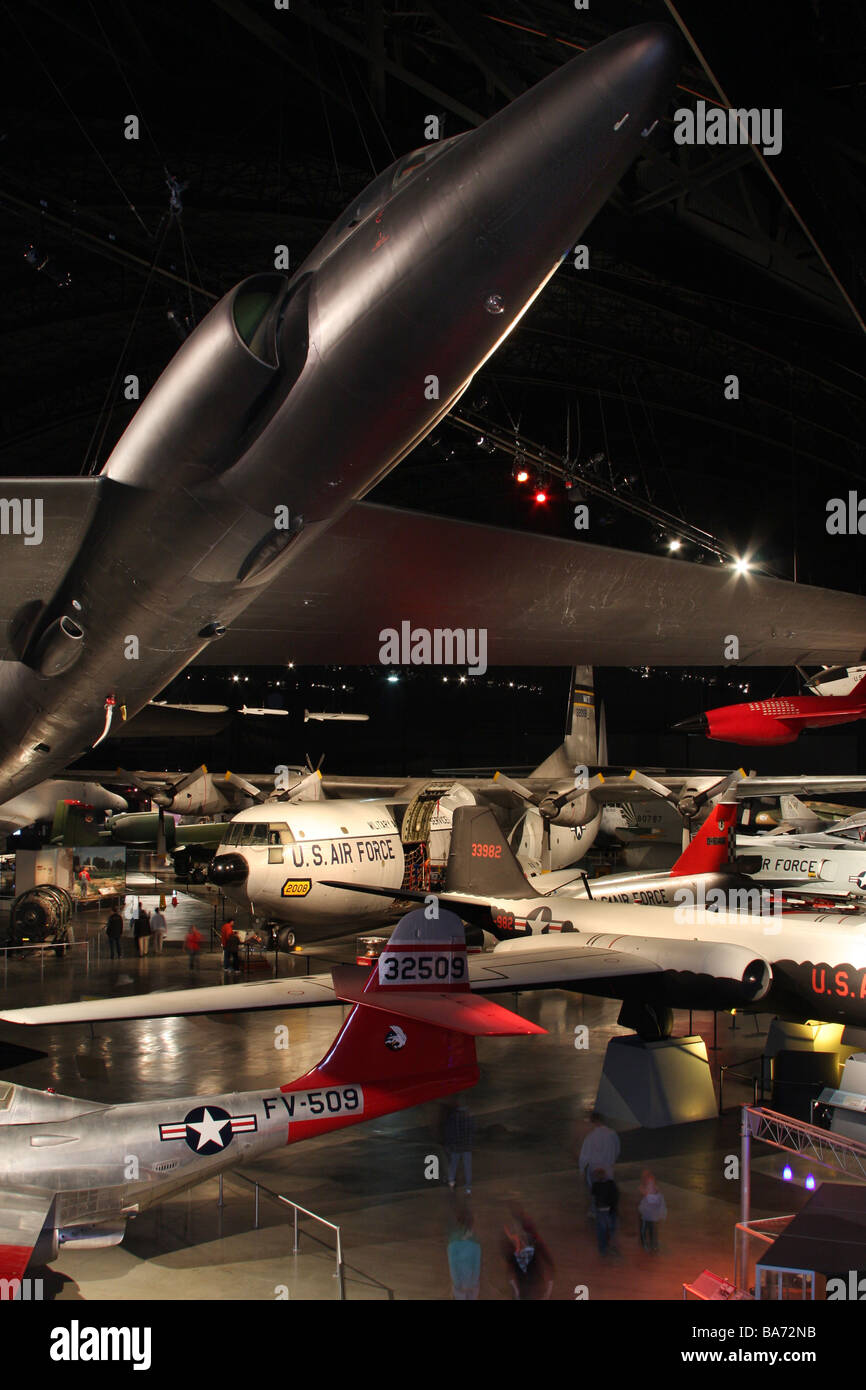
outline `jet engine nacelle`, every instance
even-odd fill
[[[594,817],[586,823],[579,823],[573,826],[545,820],[537,809],[533,807],[527,810],[508,837],[511,847],[523,867],[534,872],[554,871],[566,868],[580,861],[593,845],[601,822],[601,811],[597,807]],[[549,856],[546,850],[549,836]]]
[[[556,807],[556,794],[542,800],[539,806],[540,813],[554,825],[570,828],[585,826],[600,817],[599,806],[589,791],[585,791],[560,807]]]
[[[28,662],[42,677],[51,678],[68,672],[83,653],[85,636],[83,628],[73,619],[64,615],[51,622],[36,643]]]

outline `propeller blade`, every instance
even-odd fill
[[[226,771],[224,779],[226,783],[231,782],[231,786],[236,788],[247,795],[252,798],[255,803],[260,804],[264,802],[267,798],[264,791],[239,775]]]
[[[538,801],[537,796],[531,792],[528,788],[507,775],[497,771],[492,780],[496,782],[504,788],[513,792],[522,799],[536,805]]]
[[[676,798],[672,790],[660,782],[633,768],[629,775],[629,780],[633,781],[635,785],[640,786],[654,793],[664,800],[672,801]]]

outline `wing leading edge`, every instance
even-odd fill
[[[305,551],[303,567],[289,567],[269,584],[217,643],[213,643],[196,659],[200,664],[378,663],[383,629],[399,630],[405,620],[415,629],[487,632],[487,665],[719,665],[734,614],[742,665],[848,664],[863,651],[866,638],[866,597],[656,556],[434,516],[363,502],[354,506]]]

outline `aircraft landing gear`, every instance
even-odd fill
[[[617,1021],[620,1026],[633,1029],[643,1041],[651,1042],[667,1040],[671,1037],[674,1019],[673,1010],[666,1006],[656,1005],[635,1001],[624,1001]]]
[[[287,952],[292,950],[296,943],[296,936],[294,931],[287,926],[273,923],[269,925],[269,937],[271,950]]]

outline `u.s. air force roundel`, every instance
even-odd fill
[[[256,1132],[257,1124],[255,1115],[232,1117],[223,1109],[213,1105],[196,1107],[187,1114],[183,1122],[159,1124],[160,1140],[167,1141],[184,1139],[189,1147],[199,1156],[209,1156],[223,1151],[230,1143],[235,1132]]]

